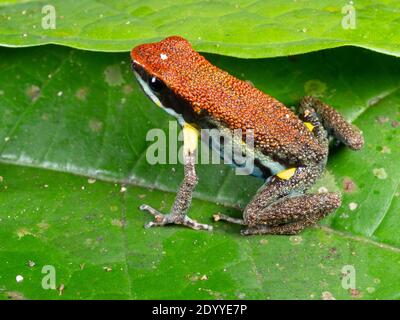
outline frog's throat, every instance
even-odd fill
[[[161,102],[159,98],[153,92],[150,88],[148,84],[144,81],[136,71],[133,71],[134,74],[140,85],[145,93],[157,106],[161,108],[169,114],[176,118],[181,126],[183,126],[185,122],[182,116],[182,115],[179,114],[174,110],[170,108],[165,107]]]
[[[147,96],[159,107],[163,107],[161,102],[158,97],[154,94],[148,85],[140,76],[136,71],[133,71],[135,76],[139,83],[142,88]]]

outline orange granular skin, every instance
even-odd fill
[[[250,129],[254,130],[255,145],[261,149],[264,153],[274,158],[290,162],[303,164],[320,161],[325,155],[323,150],[313,135],[295,114],[274,98],[260,91],[247,82],[238,79],[213,65],[193,49],[188,41],[179,36],[172,36],[159,42],[140,45],[134,48],[131,53],[132,60],[142,65],[148,73],[159,78],[178,96],[187,101],[196,113],[207,114],[232,129]]]

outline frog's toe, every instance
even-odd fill
[[[214,222],[215,221],[221,221],[221,220],[236,224],[245,225],[243,219],[235,218],[219,213],[217,213],[213,215]]]
[[[146,211],[155,216],[162,215],[163,215],[163,214],[150,206],[146,204],[141,204],[143,205],[140,205],[139,209],[142,211]]]
[[[182,224],[190,228],[197,230],[201,230],[212,231],[213,229],[213,227],[209,225],[197,222],[197,221],[192,219],[187,216],[185,216]]]
[[[139,208],[141,211],[145,211],[149,213],[154,216],[154,221],[153,221],[146,223],[144,227],[147,229],[148,228],[150,228],[154,226],[160,226],[164,225],[168,223],[168,219],[165,214],[162,213],[150,206],[146,204],[142,204]]]

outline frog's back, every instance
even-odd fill
[[[255,145],[261,149],[263,153],[277,159],[284,160],[288,163],[300,164],[319,161],[325,156],[324,150],[318,143],[314,136],[294,113],[277,100],[255,88],[250,83],[238,79],[213,65],[202,56],[192,49],[191,44],[181,37],[171,37],[162,41],[137,47],[132,52],[132,58],[143,64],[155,75],[161,79],[177,96],[187,102],[187,107],[192,108],[199,119],[209,117],[232,129],[242,129],[245,134],[247,128],[254,131]]]

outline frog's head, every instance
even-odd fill
[[[148,97],[157,105],[164,108],[170,113],[177,117],[183,113],[182,101],[177,101],[179,98],[186,97],[188,92],[193,72],[193,70],[206,60],[193,49],[188,41],[179,36],[172,36],[158,42],[143,44],[136,47],[131,51],[132,65],[133,71],[140,85]]]

